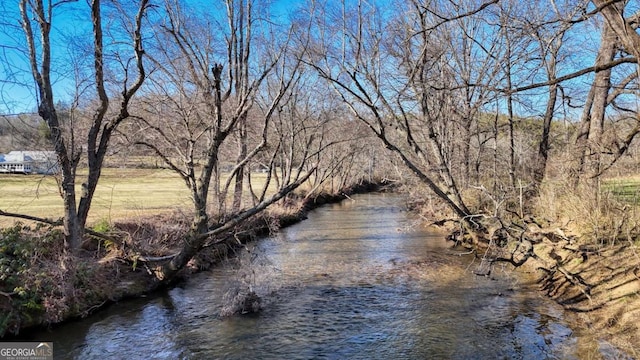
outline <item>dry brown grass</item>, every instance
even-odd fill
[[[637,205],[625,201],[605,186],[600,187],[586,184],[580,185],[576,190],[565,182],[560,181],[546,183],[543,187],[535,210],[537,215],[558,225],[576,235],[584,242],[602,244],[612,244],[618,241],[635,241],[634,237],[640,230],[640,210]]]
[[[558,271],[547,277],[544,288],[552,298],[572,311],[587,329],[634,357],[640,355],[640,327],[636,324],[640,312],[640,212],[637,202],[629,202],[627,196],[620,196],[619,185],[611,186],[612,181],[616,184],[623,184],[626,190],[633,182],[640,183],[637,179],[617,179],[603,182],[604,186],[581,186],[575,189],[562,182],[547,183],[542,190],[537,209],[538,215],[549,221],[550,227],[560,229],[567,235],[569,240],[537,247],[535,252],[547,261],[547,265],[554,264],[561,266],[569,277]],[[551,253],[555,256],[544,256]]]
[[[124,218],[141,216],[189,206],[190,202],[188,190],[182,181],[171,171],[159,169],[104,169],[101,179],[95,193],[89,223],[102,219],[110,221]],[[0,209],[10,212],[27,214],[40,217],[59,218],[62,214],[63,207],[62,202],[55,179],[49,176],[27,175],[1,175],[0,180]],[[14,218],[0,218],[0,226],[6,226],[14,222]]]
[[[105,168],[95,193],[88,223],[92,224],[100,220],[111,222],[144,217],[161,214],[168,214],[174,211],[191,211],[192,205],[189,191],[183,181],[172,171],[164,169],[147,169]],[[63,206],[55,179],[50,176],[28,175],[6,175],[0,175],[0,210],[11,212],[56,219],[62,216]],[[256,190],[265,184],[265,174],[252,174],[252,184]],[[14,218],[0,217],[0,227],[7,227],[15,222]],[[80,190],[80,184],[76,187]]]

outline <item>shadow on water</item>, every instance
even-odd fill
[[[598,342],[571,329],[564,321],[560,307],[539,295],[530,277],[496,269],[492,278],[472,276],[472,259],[467,256],[456,256],[439,234],[424,229],[402,208],[402,199],[395,195],[359,195],[355,200],[323,208],[311,213],[308,220],[260,242],[219,268],[195,276],[186,283],[160,296],[117,304],[96,316],[38,335],[53,341],[56,358],[133,358],[254,359],[438,359],[578,359],[607,357],[598,350]],[[256,315],[220,317],[226,294],[246,287],[263,298],[263,311]]]

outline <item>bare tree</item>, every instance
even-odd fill
[[[479,63],[475,71],[469,67],[477,65],[470,60],[471,50],[456,55],[459,67],[466,72],[466,77],[460,77],[455,68],[449,65],[451,36],[444,25],[456,22],[438,7],[413,0],[404,7],[382,17],[376,7],[358,0],[351,8],[349,3],[343,1],[342,20],[329,17],[339,11],[330,8],[320,15],[329,18],[328,23],[341,24],[341,28],[323,29],[314,45],[317,52],[308,61],[322,77],[330,81],[337,93],[358,119],[368,126],[387,148],[400,157],[404,164],[462,219],[468,219],[471,214],[462,197],[458,182],[461,178],[454,175],[455,138],[461,129],[469,129],[475,114],[486,100],[487,93],[480,94],[469,88],[460,92],[456,79],[463,83],[475,82],[477,76],[490,78],[496,74],[495,68],[487,63]],[[469,14],[475,13],[490,4],[470,4]],[[471,35],[466,38],[469,42],[459,44],[464,48],[475,40]]]
[[[86,144],[73,144],[64,134],[54,95],[52,73],[52,53],[57,45],[51,43],[51,31],[53,23],[57,20],[55,14],[58,8],[65,6],[68,1],[57,2],[40,0],[32,1],[20,0],[21,23],[27,43],[30,69],[37,88],[38,100],[38,113],[47,124],[49,128],[53,145],[59,161],[61,170],[60,189],[64,204],[64,233],[66,250],[74,251],[80,247],[87,218],[106,154],[113,133],[122,122],[129,118],[129,105],[134,96],[142,85],[146,75],[143,63],[142,25],[145,13],[149,5],[147,0],[141,0],[137,5],[137,13],[134,20],[130,25],[130,56],[120,52],[120,49],[113,49],[123,61],[120,64],[121,78],[119,95],[112,94],[107,90],[105,73],[109,62],[105,54],[102,7],[100,0],[92,0],[88,9],[93,26],[93,64],[94,88],[98,101],[94,111]],[[83,182],[80,199],[76,199],[76,170],[84,151],[86,151],[89,172]],[[112,105],[113,100],[117,101],[118,105]]]
[[[162,12],[167,20],[159,24],[156,30],[153,61],[156,70],[149,80],[155,96],[144,99],[146,112],[141,114],[136,143],[150,149],[182,178],[191,191],[194,215],[190,231],[186,234],[181,250],[157,272],[161,281],[170,281],[200,249],[251,216],[255,215],[297,188],[313,174],[314,167],[307,167],[308,161],[314,154],[313,146],[316,130],[302,122],[298,124],[296,115],[282,120],[287,107],[296,95],[291,90],[300,81],[302,68],[299,57],[291,51],[305,51],[304,47],[297,49],[291,46],[293,29],[286,29],[283,37],[257,38],[282,33],[256,17],[257,3],[251,0],[227,0],[225,19],[217,19],[210,12],[200,16],[177,1],[166,1]],[[253,199],[249,206],[243,202],[244,182],[251,179],[250,168],[261,158],[266,160],[266,180],[260,189],[249,188]],[[269,194],[267,189],[273,189],[272,180],[278,171],[282,171],[275,191]],[[212,194],[217,203],[213,212],[207,204]],[[231,213],[227,211],[227,195],[232,190]],[[232,148],[236,145],[238,150],[234,158]],[[279,130],[281,137],[271,136]],[[231,142],[235,136],[236,144]]]
[[[511,19],[537,43],[538,56],[532,59],[538,59],[546,75],[546,79],[550,84],[547,89],[545,110],[542,116],[542,129],[537,148],[537,153],[533,162],[531,171],[533,176],[532,183],[529,199],[535,197],[545,177],[549,156],[551,129],[552,123],[555,117],[560,88],[560,84],[554,81],[558,78],[559,67],[561,67],[567,56],[563,48],[568,32],[574,25],[563,20],[573,18],[576,14],[582,12],[582,6],[568,6],[562,9],[556,1],[550,1],[550,10],[544,11],[538,7],[546,4],[532,4],[526,13],[532,16],[524,16],[519,19]],[[537,18],[532,14],[538,14]]]
[[[619,48],[635,58],[637,69],[624,77],[619,84],[612,84],[613,68],[607,68],[597,71],[583,111],[580,128],[575,143],[578,156],[577,165],[573,172],[575,183],[582,178],[597,178],[626,152],[634,138],[640,131],[638,116],[638,110],[630,110],[636,119],[636,125],[631,127],[614,145],[612,150],[604,141],[603,137],[607,107],[615,104],[615,99],[624,93],[627,88],[637,80],[640,73],[640,36],[632,24],[636,14],[626,18],[623,11],[629,2],[625,1],[608,2],[596,0],[591,1],[599,10],[604,18],[602,28],[601,41],[596,60],[596,68],[614,61]],[[613,158],[608,166],[603,164],[602,154],[613,154]],[[622,111],[628,112],[627,108]]]

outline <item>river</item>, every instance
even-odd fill
[[[195,275],[180,286],[161,294],[115,304],[84,320],[69,323],[35,336],[41,340],[54,341],[55,358],[64,359],[112,359],[483,359],[575,359],[616,357],[614,350],[567,324],[562,309],[537,291],[533,276],[505,267],[495,267],[490,277],[472,275],[479,263],[471,256],[452,249],[441,234],[424,228],[404,207],[402,197],[390,194],[367,194],[313,211],[307,220],[282,230],[279,234],[259,241],[213,270]],[[257,315],[223,316],[236,296],[251,290],[261,296],[263,310]]]

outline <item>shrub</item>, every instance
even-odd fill
[[[46,310],[42,299],[57,288],[57,281],[52,278],[51,267],[45,264],[56,264],[62,251],[62,235],[60,231],[55,229],[39,226],[34,229],[18,223],[11,227],[0,230],[0,289],[3,293],[0,297],[0,329],[0,337],[8,332],[17,332],[23,323],[33,324]]]
[[[548,182],[542,187],[536,210],[539,215],[548,219],[559,223],[579,234],[583,241],[594,244],[612,244],[619,240],[632,241],[640,234],[640,213],[636,210],[636,205],[627,203],[608,188],[596,186],[592,184],[582,184],[575,188],[564,182]]]
[[[93,227],[93,230],[98,233],[105,234],[111,231],[112,229],[110,222],[106,219],[102,218],[104,219],[99,220]]]

